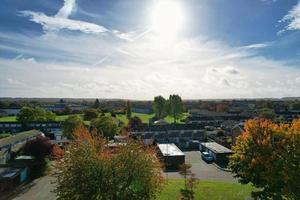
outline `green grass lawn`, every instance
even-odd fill
[[[140,118],[141,119],[143,123],[149,123],[149,121],[153,116],[154,118],[154,114],[151,114],[135,113],[133,111],[132,116],[136,116]],[[0,117],[0,122],[15,122],[16,120],[16,116],[9,116],[5,117]],[[117,118],[125,124],[129,123],[128,122],[128,120],[125,114],[121,114],[117,115]],[[64,121],[70,115],[57,115],[56,120],[57,121]],[[179,121],[186,118],[190,115],[187,113],[183,113],[183,114],[179,120],[177,120],[177,123],[182,123],[184,122]],[[174,122],[174,118],[172,116],[168,116],[164,118],[168,123],[172,123]],[[82,114],[78,115],[83,119],[83,115]],[[105,113],[105,115],[110,115],[110,113]]]
[[[132,117],[136,116],[140,118],[141,119],[143,123],[149,123],[149,121],[153,116],[154,118],[154,114],[150,114],[136,113],[133,112],[132,115]],[[117,119],[118,119],[124,123],[127,124],[128,122],[128,120],[125,114],[119,114],[118,116],[117,114]],[[180,119],[177,120],[177,123],[182,123],[184,122],[180,122],[180,120],[185,119],[190,115],[187,113],[183,113]],[[168,123],[172,123],[174,122],[174,118],[172,116],[168,116],[164,118]]]
[[[16,116],[6,116],[4,117],[0,117],[0,122],[13,122],[17,121],[16,118]],[[56,117],[56,121],[63,121],[67,118],[68,118],[69,115],[57,115]],[[78,115],[81,117],[83,117],[83,115]]]
[[[195,199],[200,200],[243,200],[250,196],[252,192],[255,188],[250,185],[244,185],[237,183],[222,182],[216,181],[212,181],[200,180],[198,185],[195,191]],[[184,185],[184,179],[169,179],[164,188],[156,200],[176,200],[179,198],[180,190]]]
[[[0,122],[13,122],[17,121],[16,118],[16,116],[6,116],[4,117],[0,117]]]

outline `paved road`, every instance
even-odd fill
[[[37,179],[32,182],[27,184],[22,187],[11,196],[9,197],[3,197],[7,200],[54,200],[56,199],[55,194],[51,192],[54,188],[54,185],[52,184],[53,180],[53,178],[48,176],[44,176],[44,177]],[[0,198],[1,199],[5,200],[2,198]]]
[[[228,172],[218,169],[215,165],[206,163],[206,162],[201,159],[201,153],[198,151],[186,151],[188,152],[184,152],[185,156],[186,163],[188,163],[192,164],[192,172],[195,173],[196,177],[200,179],[211,180],[218,180],[232,182],[237,182],[237,181],[230,172]],[[169,172],[164,174],[170,178],[182,178],[182,176],[177,172]]]

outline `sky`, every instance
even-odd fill
[[[109,98],[117,98],[147,100],[159,95],[180,94],[184,99],[223,98],[273,98],[300,96],[300,1],[296,0],[145,0],[45,0],[2,0],[0,6],[0,97]]]

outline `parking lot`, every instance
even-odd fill
[[[196,177],[200,179],[211,180],[216,180],[233,182],[237,182],[238,181],[234,178],[232,173],[225,171],[222,170],[218,168],[213,164],[209,164],[202,160],[200,151],[186,151],[185,153],[184,151],[185,157],[185,161],[186,163],[190,163],[192,166],[192,172],[195,173]],[[173,172],[166,172],[164,173],[165,177],[174,178],[184,178],[177,172],[171,171]]]

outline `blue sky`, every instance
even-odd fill
[[[0,7],[0,97],[82,97],[150,99],[159,94],[166,96],[171,93],[178,93],[186,99],[211,98],[242,98],[300,96],[300,2],[296,0],[159,0],[116,0],[112,1],[102,0],[45,0],[41,1],[27,0],[3,0]]]

